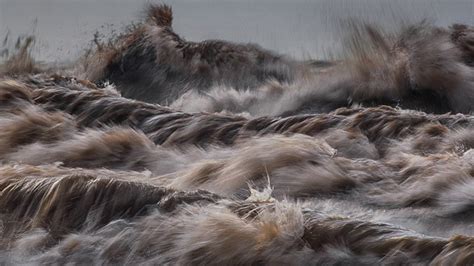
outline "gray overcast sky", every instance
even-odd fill
[[[338,21],[353,18],[382,25],[388,28],[402,21],[418,21],[424,18],[430,19],[443,26],[455,23],[474,24],[474,0],[296,0],[262,0],[258,1],[252,0],[169,0],[164,1],[174,7],[174,28],[180,34],[189,40],[222,39],[241,42],[256,42],[264,47],[292,55],[299,58],[322,57],[329,52],[337,49],[340,35],[336,26]],[[4,0],[0,0],[0,37],[4,37],[8,30],[15,36],[32,32],[35,28],[38,43],[35,49],[36,56],[45,61],[60,61],[73,59],[87,46],[96,30],[106,33],[119,29],[130,22],[139,18],[147,0]],[[37,25],[33,26],[36,19]]]

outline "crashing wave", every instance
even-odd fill
[[[357,105],[371,106],[383,104],[436,113],[455,112],[468,113],[472,112],[474,97],[474,49],[472,45],[474,39],[473,28],[463,25],[454,25],[447,29],[433,26],[425,22],[402,28],[398,33],[389,34],[371,25],[352,24],[351,37],[345,44],[345,58],[337,63],[310,64],[285,58],[251,44],[236,44],[224,41],[206,41],[198,43],[185,41],[172,30],[172,9],[165,5],[151,5],[146,21],[116,40],[115,44],[98,50],[89,60],[96,63],[89,70],[89,78],[96,81],[109,81],[115,84],[121,93],[126,97],[167,105],[188,112],[215,112],[248,113],[254,116],[284,116],[301,113],[327,112],[342,107]]]
[[[103,46],[89,59],[86,71],[76,74],[93,80],[60,75],[65,70],[48,69],[37,75],[40,66],[15,72],[0,71],[0,264],[7,264],[270,264],[306,265],[441,264],[474,264],[474,244],[471,213],[474,205],[474,131],[472,69],[474,63],[471,27],[459,25],[444,29],[422,24],[403,29],[400,34],[390,35],[372,27],[354,25],[352,41],[348,42],[347,58],[331,63],[298,62],[251,45],[215,41],[199,43],[186,42],[171,30],[172,10],[164,5],[150,6],[147,20],[109,46]]]

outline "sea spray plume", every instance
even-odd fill
[[[8,48],[4,48],[4,49],[0,57],[4,57],[0,65],[0,77],[7,75],[13,75],[33,73],[38,73],[41,71],[40,64],[34,60],[31,54],[31,50],[35,43],[35,36],[21,36],[17,39],[14,50],[10,52]],[[9,36],[8,33],[3,42],[5,46],[8,41]]]
[[[345,44],[347,65],[351,74],[351,79],[348,93],[351,101],[364,104],[366,102],[395,103],[402,108],[424,110],[428,112],[441,113],[451,111],[455,112],[468,113],[473,112],[474,92],[474,68],[467,63],[472,55],[464,46],[473,40],[472,35],[462,34],[473,30],[467,26],[461,27],[443,28],[437,27],[427,22],[402,27],[399,31],[391,34],[371,25],[353,23],[350,26],[352,34],[350,39]],[[464,38],[455,37],[460,35]]]
[[[275,79],[281,81],[288,81],[292,80],[302,65],[275,53],[265,50],[254,44],[236,44],[224,41],[212,40],[200,42],[188,42],[175,33],[172,28],[172,11],[170,6],[150,4],[147,9],[147,17],[144,23],[136,27],[130,32],[118,38],[115,44],[108,48],[101,49],[89,61],[96,62],[86,78],[96,81],[109,81],[115,84],[125,97],[154,102],[162,104],[172,101],[190,89],[205,91],[214,84],[228,85],[237,89],[244,89],[257,87],[269,79]]]
[[[463,58],[466,64],[473,66],[474,62],[474,49],[473,44],[474,32],[473,28],[466,25],[460,24],[455,24],[451,26],[453,32],[451,35],[453,42],[461,49],[463,54]]]
[[[105,40],[105,36],[98,31],[94,32],[93,38],[89,46],[81,57],[77,61],[72,70],[77,76],[83,79],[96,80],[103,76],[105,71],[104,66],[119,53],[120,49],[119,48],[120,44],[119,39],[128,40],[127,42],[133,41],[135,37],[131,34],[127,39],[126,36],[137,30],[138,33],[139,24],[135,23],[128,24],[122,33],[117,34],[113,32],[113,36]]]
[[[473,71],[472,66],[472,28],[465,25],[455,25],[447,29],[434,26],[427,22],[402,27],[398,32],[388,34],[376,26],[352,22],[348,26],[350,38],[345,40],[343,55],[339,63],[309,68],[305,63],[292,63],[300,66],[291,79],[282,79],[277,76],[267,75],[259,82],[242,86],[238,84],[253,76],[249,73],[233,82],[233,77],[246,69],[250,69],[247,63],[231,64],[238,57],[238,52],[228,55],[230,47],[242,46],[219,42],[187,43],[171,31],[172,15],[171,8],[163,5],[149,7],[147,21],[118,39],[118,47],[107,49],[98,49],[97,58],[104,58],[105,65],[116,66],[117,77],[110,79],[118,84],[125,97],[138,98],[129,95],[152,92],[161,99],[156,102],[151,95],[138,96],[139,99],[167,104],[171,103],[173,107],[187,111],[204,111],[213,112],[226,111],[236,113],[247,112],[254,116],[325,112],[356,103],[371,106],[383,104],[437,113],[443,113],[451,111],[467,113],[471,112]],[[222,78],[205,78],[210,65]],[[180,70],[198,63],[198,71],[191,70],[182,75]],[[96,76],[107,76],[107,67],[99,67]],[[239,70],[225,75],[229,64]],[[221,64],[217,64],[216,55],[223,55]],[[127,61],[135,64],[136,68],[127,68]],[[115,57],[120,58],[117,63],[111,63]],[[189,64],[181,64],[183,60],[191,60]],[[151,28],[157,28],[152,35]],[[152,42],[158,38],[158,45]],[[212,59],[205,59],[212,54]]]
[[[452,38],[453,32],[445,31],[438,29],[432,29],[427,32],[421,31],[420,35],[428,37],[421,39],[407,40],[404,45],[415,51],[410,56],[409,67],[410,71],[410,78],[415,89],[432,89],[437,93],[447,98],[449,105],[453,111],[467,113],[472,112],[474,107],[474,68],[465,63],[472,59],[471,55],[464,47],[466,43],[471,43],[474,39],[471,33],[470,38],[460,39],[453,43],[450,39]],[[453,34],[459,34],[455,30]],[[431,42],[426,41],[433,38]]]
[[[160,27],[172,27],[173,14],[172,9],[170,6],[163,4],[149,4],[147,8],[147,20],[156,25]]]
[[[290,82],[270,81],[259,87],[246,90],[237,90],[229,86],[215,86],[205,93],[195,90],[188,91],[169,105],[174,109],[190,112],[217,112],[248,113],[253,116],[286,116],[295,114],[328,112],[340,107],[348,107],[352,105],[375,106],[383,104],[432,113],[460,112],[465,113],[472,113],[474,70],[473,66],[474,56],[472,45],[474,39],[473,28],[465,25],[454,25],[449,28],[439,28],[427,22],[402,27],[398,31],[389,33],[373,25],[351,21],[343,27],[348,36],[343,42],[343,49],[340,61],[326,66],[314,69],[312,73],[295,79]]]

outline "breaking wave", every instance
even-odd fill
[[[172,9],[165,5],[150,5],[145,19],[106,45],[96,41],[97,46],[69,68],[46,68],[36,62],[27,51],[34,39],[27,39],[0,67],[0,234],[0,263],[5,264],[271,264],[307,265],[374,264],[474,264],[473,218],[474,194],[474,67],[474,29],[463,24],[441,29],[425,22],[400,29],[397,33],[389,34],[371,25],[352,24],[343,59],[332,62],[298,61],[251,44],[239,44],[222,41],[188,42],[172,30]]]
[[[136,26],[107,47],[102,47],[88,59],[89,66],[86,77],[97,82],[108,81],[115,84],[124,97],[168,105],[187,112],[215,112],[248,113],[253,116],[277,116],[303,113],[326,112],[342,107],[361,104],[365,106],[385,104],[435,113],[455,112],[472,113],[474,71],[473,28],[463,25],[453,25],[448,28],[436,27],[426,22],[403,27],[397,32],[389,34],[374,26],[355,23],[349,24],[350,33],[344,45],[344,58],[336,62],[299,62],[252,44],[240,44],[212,40],[201,42],[186,41],[172,30],[172,10],[158,6],[152,6],[144,23]]]

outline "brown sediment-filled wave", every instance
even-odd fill
[[[433,113],[457,112],[468,113],[473,112],[474,88],[473,42],[474,31],[471,27],[456,24],[448,28],[437,27],[425,22],[401,28],[397,33],[387,33],[372,25],[351,24],[349,37],[344,44],[343,59],[336,63],[312,64],[288,59],[250,44],[236,44],[224,41],[187,42],[172,30],[172,9],[165,5],[151,5],[146,20],[108,46],[102,47],[88,59],[87,77],[96,81],[106,81],[114,83],[123,96],[150,102],[169,105],[176,109],[189,112],[207,111],[214,112],[248,113],[254,116],[277,115],[289,115],[303,113],[326,112],[356,104],[371,106],[383,104]]]
[[[382,263],[472,263],[472,239],[454,235],[472,234],[470,230],[474,165],[472,130],[474,117],[467,115],[430,115],[420,112],[399,110],[388,107],[343,109],[327,114],[303,115],[284,118],[248,118],[206,113],[187,114],[156,105],[123,98],[111,90],[97,87],[87,82],[71,78],[38,76],[1,82],[1,95],[10,95],[2,101],[0,145],[3,165],[0,170],[4,263],[64,263],[68,262],[89,263],[244,263],[334,264],[355,261],[361,264]],[[155,139],[156,135],[167,135],[167,139]],[[204,121],[214,121],[211,127]]]
[[[314,66],[285,58],[255,46],[218,42],[189,43],[180,38],[171,29],[171,9],[165,5],[150,6],[147,21],[119,40],[115,47],[103,47],[90,59],[88,73],[77,73],[81,77],[91,75],[92,80],[53,74],[51,69],[39,75],[29,71],[1,72],[0,91],[0,263],[5,264],[261,264],[316,265],[431,264],[468,265],[474,263],[473,215],[474,193],[474,125],[471,70],[473,66],[472,29],[459,24],[445,30],[424,24],[406,28],[401,34],[390,36],[375,28],[354,26],[355,38],[349,43],[347,60]],[[151,71],[128,72],[137,66]]]
[[[172,28],[172,12],[171,7],[164,5],[150,5],[147,10],[148,14],[144,23],[137,25],[124,34],[114,43],[98,49],[94,56],[87,59],[87,77],[92,80],[99,81],[110,81],[117,85],[122,94],[126,97],[155,102],[162,104],[174,100],[189,89],[206,90],[212,85],[217,83],[242,89],[259,86],[269,79],[275,79],[281,81],[291,81],[294,77],[301,64],[282,55],[266,50],[255,44],[237,44],[225,41],[213,40],[201,42],[188,42],[175,33]]]

